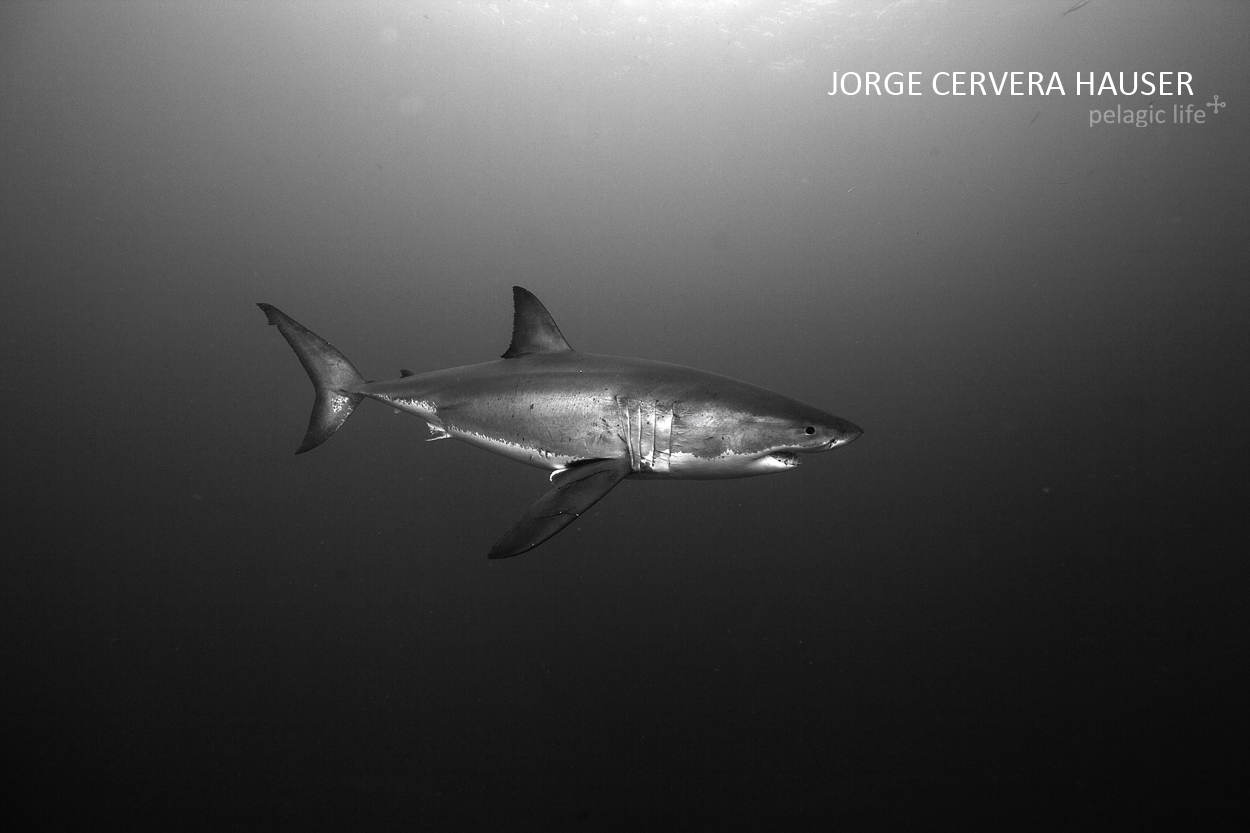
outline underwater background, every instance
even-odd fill
[[[155,823],[193,831],[238,823],[318,829],[475,824],[602,827],[650,817],[766,822],[795,817],[893,826],[917,819],[1073,820],[1225,819],[1242,784],[1223,762],[1240,751],[1247,686],[1248,333],[1250,5],[1219,2],[552,2],[486,3],[42,2],[0,8],[0,155],[5,366],[4,685],[9,758],[50,829]],[[313,397],[306,375],[255,303],[273,303],[337,346],[371,379],[487,361],[508,347],[513,283],[535,292],[577,350],[678,362],[766,386],[862,425],[863,438],[782,476],[715,482],[627,482],[540,550],[488,563],[488,547],[547,487],[545,474],[455,442],[427,444],[423,423],[367,402],[327,445],[295,458]],[[1057,72],[1063,93],[937,95],[938,72]],[[1077,92],[1077,75],[1190,72],[1192,96]],[[833,73],[918,72],[920,95],[830,95]],[[1160,111],[1162,123],[1104,123],[1107,109]]]

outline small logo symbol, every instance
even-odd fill
[[[1219,96],[1215,95],[1213,101],[1205,105],[1214,109],[1213,115],[1218,113],[1220,109],[1227,106],[1227,102],[1221,102]]]

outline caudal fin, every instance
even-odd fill
[[[294,350],[314,385],[316,397],[307,432],[297,454],[308,451],[329,439],[348,418],[364,396],[358,392],[366,382],[346,357],[323,339],[271,305],[259,302],[258,307],[267,315],[269,325],[275,325]]]

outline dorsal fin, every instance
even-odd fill
[[[545,354],[571,352],[571,347],[542,303],[529,291],[519,286],[513,286],[514,310],[513,333],[510,347],[501,357],[507,359],[532,354]]]
[[[400,374],[401,378],[406,377],[412,376],[414,375],[412,371],[405,369],[401,369]]]

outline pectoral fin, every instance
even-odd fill
[[[629,459],[602,459],[581,463],[559,472],[553,476],[554,487],[540,498],[511,529],[496,542],[488,554],[488,558],[497,559],[515,556],[538,546],[575,520],[605,495],[630,473]]]

